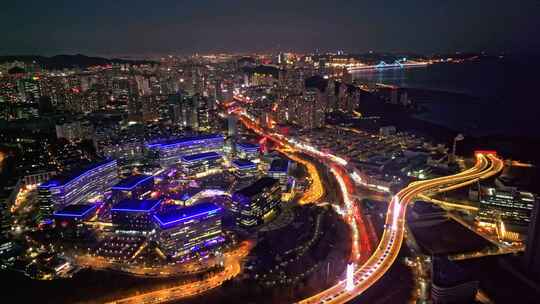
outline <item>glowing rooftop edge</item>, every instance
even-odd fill
[[[164,227],[169,226],[176,223],[179,223],[186,220],[208,214],[220,211],[223,208],[219,207],[217,207],[212,209],[203,211],[196,214],[186,216],[186,214],[180,214],[181,218],[176,219],[165,222],[164,222],[160,219],[158,215],[154,215],[154,217],[159,223],[161,227]]]

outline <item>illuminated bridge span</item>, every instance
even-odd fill
[[[407,68],[416,67],[425,67],[431,63],[427,61],[412,61],[400,60],[396,60],[392,63],[386,63],[385,61],[381,61],[375,65],[365,65],[361,64],[348,67],[348,71],[353,71],[372,70],[395,69]]]

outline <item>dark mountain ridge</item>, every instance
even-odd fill
[[[70,55],[61,54],[50,57],[35,55],[16,55],[0,56],[0,64],[15,61],[21,61],[27,63],[35,63],[46,69],[52,69],[50,70],[69,68],[87,68],[91,66],[105,65],[114,63],[123,64],[128,63],[137,65],[138,64],[153,64],[157,62],[142,60],[131,60],[116,58],[92,57],[80,54]]]

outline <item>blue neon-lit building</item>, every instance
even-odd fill
[[[69,205],[53,213],[54,220],[56,228],[60,235],[64,237],[77,237],[82,235],[86,230],[84,222],[92,218],[96,213],[98,205],[94,203],[95,204],[81,204]]]
[[[258,169],[257,164],[256,164],[249,160],[245,159],[236,159],[231,162],[234,169],[234,173],[238,178],[251,177],[257,175],[258,171]]]
[[[235,192],[232,196],[231,211],[236,216],[236,223],[238,226],[248,228],[257,226],[272,219],[277,213],[281,207],[281,187],[278,180],[267,177],[261,178],[251,185]]]
[[[212,249],[224,242],[222,231],[222,208],[211,202],[204,202],[188,207],[176,207],[161,211],[154,215],[154,219],[158,227],[158,244],[161,250],[170,258],[179,258],[194,254],[201,251]]]
[[[153,218],[153,214],[157,212],[161,205],[162,200],[152,199],[141,200],[129,199],[121,201],[113,206],[111,209],[112,222],[115,227],[115,230],[119,232],[142,233],[148,233],[153,230],[154,230],[155,226]]]
[[[47,218],[51,216],[53,212],[71,204],[77,204],[85,201],[97,195],[102,194],[110,189],[118,180],[117,164],[116,160],[108,160],[88,166],[82,170],[59,176],[49,180],[38,187],[38,198],[40,206],[40,213],[42,218]]]
[[[206,152],[197,154],[187,155],[181,157],[181,167],[183,172],[187,175],[193,175],[204,172],[209,170],[221,168],[223,158],[221,154],[211,151],[213,152]]]
[[[220,153],[223,152],[224,144],[224,136],[220,134],[208,134],[206,135],[202,135],[190,137],[186,137],[173,140],[168,140],[150,144],[147,145],[148,148],[159,161],[159,162],[162,167],[169,167],[179,162],[182,156],[202,153],[207,152],[216,152]]]
[[[245,143],[240,143],[236,144],[237,155],[239,158],[252,160],[258,158],[260,155],[260,146],[257,144],[250,143],[244,142]]]
[[[91,204],[83,204],[71,205],[67,206],[60,210],[54,212],[53,214],[55,220],[61,220],[80,221],[84,221],[92,217],[95,213],[97,209],[97,204],[93,203]]]
[[[138,199],[144,194],[149,192],[153,190],[154,182],[154,176],[150,175],[133,175],[121,180],[117,184],[112,187],[112,195],[114,202],[117,202],[126,199]]]

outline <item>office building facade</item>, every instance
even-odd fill
[[[268,176],[270,177],[278,180],[282,188],[282,190],[286,190],[289,177],[289,175],[290,161],[286,159],[278,158],[271,160],[269,171],[268,169]]]
[[[526,229],[529,225],[532,212],[536,199],[535,195],[529,192],[520,191],[514,190],[508,191],[492,188],[488,188],[482,196],[480,200],[480,207],[476,218],[478,222],[485,223],[496,224],[501,221],[508,227],[520,230]]]
[[[59,233],[61,237],[66,237],[70,238],[81,237],[87,232],[87,226],[83,223],[93,217],[96,213],[98,205],[94,203],[95,204],[82,204],[70,205],[63,208],[61,210],[55,211],[53,215],[56,229]]]
[[[139,199],[143,195],[152,191],[154,184],[154,177],[151,175],[134,175],[121,180],[117,184],[112,187],[112,197],[114,202],[118,202],[125,199]]]
[[[244,178],[256,176],[258,173],[258,169],[257,164],[249,160],[245,159],[236,159],[231,162],[234,173],[238,178]]]
[[[220,153],[223,151],[224,143],[224,137],[220,134],[210,134],[206,135],[203,135],[191,137],[186,137],[174,140],[169,140],[146,145],[158,160],[161,166],[168,167],[180,162],[182,156],[202,153],[207,152],[216,152]]]
[[[527,232],[525,253],[524,258],[524,263],[525,269],[527,269],[530,275],[536,280],[540,280],[540,259],[538,258],[540,255],[540,223],[539,219],[540,215],[540,205],[538,201],[539,200],[535,200],[533,210],[531,215],[529,224]]]
[[[113,206],[111,209],[111,218],[116,231],[120,233],[143,234],[147,234],[151,232],[155,229],[155,224],[152,216],[157,212],[161,205],[162,201],[153,199],[141,200],[128,199],[121,201]]]
[[[278,212],[281,207],[281,187],[279,181],[275,179],[267,177],[263,177],[251,185],[235,192],[232,197],[231,211],[236,217],[236,224],[240,227],[249,228],[257,226],[270,220]]]
[[[38,188],[38,197],[40,208],[41,218],[49,217],[55,211],[65,206],[82,202],[107,191],[118,181],[117,163],[115,159],[102,162],[97,163],[87,167],[83,170],[60,176],[53,178],[42,184]]]
[[[195,254],[202,251],[209,250],[224,242],[221,219],[222,215],[222,208],[211,202],[204,202],[188,207],[176,207],[158,212],[153,216],[158,228],[157,237],[158,245],[167,257],[176,259]]]
[[[237,143],[236,146],[237,157],[242,159],[255,160],[260,156],[260,147],[258,144],[246,143]]]
[[[180,165],[182,170],[187,176],[191,176],[204,173],[212,170],[216,170],[221,169],[222,162],[223,160],[222,155],[216,152],[207,152],[203,153],[182,156]]]

